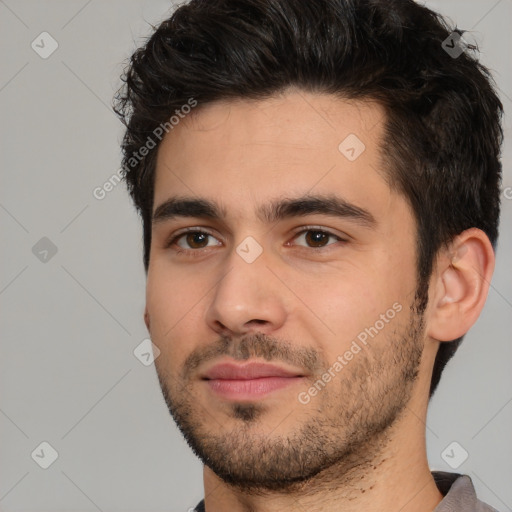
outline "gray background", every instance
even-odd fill
[[[104,184],[119,169],[122,127],[108,105],[118,85],[123,61],[168,14],[172,3],[160,0],[64,1],[0,0],[1,79],[0,84],[2,185],[0,189],[0,216],[2,224],[2,265],[0,277],[1,324],[0,395],[0,510],[5,511],[185,511],[202,497],[202,468],[181,438],[163,402],[153,366],[144,366],[132,353],[147,335],[142,318],[145,286],[140,224],[122,183],[98,201],[92,191]],[[502,221],[497,267],[486,308],[445,372],[429,413],[426,437],[431,468],[451,471],[441,454],[454,440],[470,454],[457,471],[471,475],[480,498],[502,511],[512,511],[512,382],[511,361],[512,275],[509,268],[512,251],[512,199],[504,193]],[[471,29],[482,48],[481,60],[494,71],[506,112],[503,187],[512,187],[510,129],[512,70],[510,65],[512,1],[441,1],[426,2],[466,29]],[[48,59],[42,59],[30,46],[43,30],[49,32],[60,46]],[[45,471],[30,456],[43,440],[51,444],[60,456]],[[57,247],[56,255],[34,252],[33,247],[45,236]]]

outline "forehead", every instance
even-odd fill
[[[352,202],[389,201],[390,191],[383,176],[380,147],[385,116],[383,108],[373,101],[351,101],[330,95],[291,90],[264,100],[240,100],[220,101],[195,107],[163,139],[158,150],[155,183],[155,208],[171,195],[182,195],[213,198],[226,205],[233,214],[244,215],[248,206],[272,197],[338,192]]]

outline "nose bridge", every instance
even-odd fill
[[[265,253],[262,246],[252,237],[247,237],[238,244],[226,260],[226,270],[215,286],[215,290],[207,311],[207,320],[210,325],[217,330],[220,326],[224,329],[239,333],[247,331],[251,325],[257,325],[267,330],[277,328],[283,323],[285,314],[284,297],[279,291],[279,284],[267,267],[271,264],[270,255]]]

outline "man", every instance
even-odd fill
[[[430,471],[425,453],[425,423],[428,403],[439,381],[442,369],[482,310],[493,271],[498,230],[502,107],[487,71],[437,14],[409,0],[195,0],[178,8],[132,56],[115,109],[127,126],[123,145],[126,182],[143,220],[147,282],[145,321],[153,342],[161,353],[155,363],[165,402],[190,446],[203,462],[205,498],[195,510],[218,511],[484,511],[494,510],[477,499],[469,476]]]

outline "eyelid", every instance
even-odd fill
[[[306,225],[300,227],[293,231],[294,236],[301,234],[308,231],[319,231],[337,238],[341,240],[347,241],[352,238],[348,234],[344,233],[337,234],[332,229],[328,228],[318,225]]]

